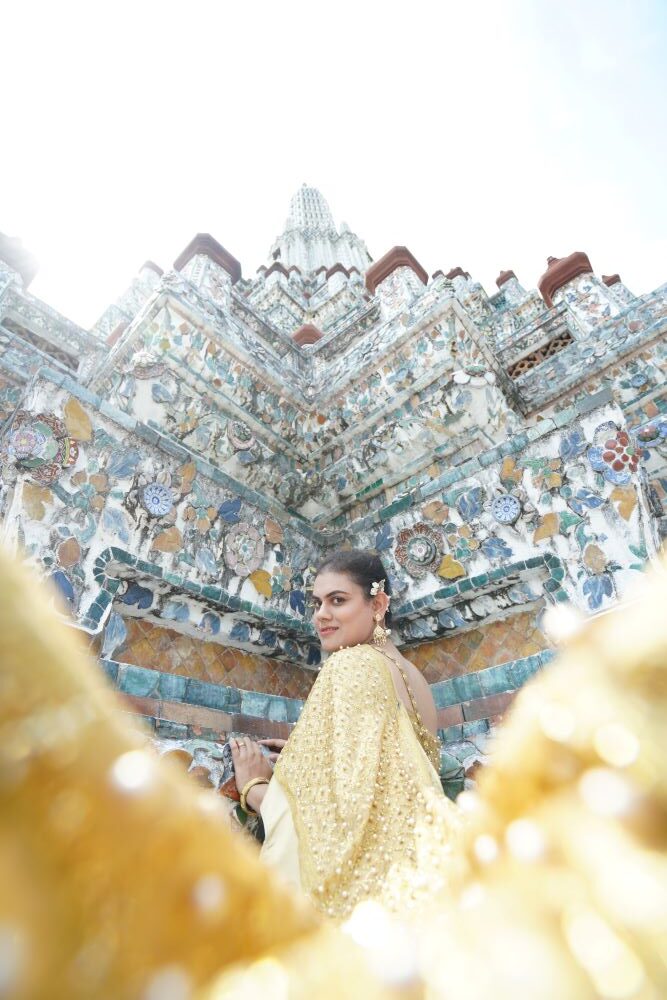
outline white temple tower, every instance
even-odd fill
[[[328,268],[339,262],[349,269],[353,267],[364,273],[372,259],[364,242],[343,222],[338,232],[326,200],[316,188],[303,184],[291,200],[289,212],[284,231],[277,239],[271,249],[271,262],[278,261],[285,267],[296,266],[303,272],[312,271],[323,266]]]

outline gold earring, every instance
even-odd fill
[[[385,628],[380,624],[382,619],[380,614],[375,614],[374,619],[376,624],[372,634],[373,643],[378,646],[384,646],[387,642],[387,637],[391,634],[391,630]]]

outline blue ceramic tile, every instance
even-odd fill
[[[126,664],[119,666],[118,681],[119,688],[126,694],[138,697],[151,697],[157,693],[157,687],[160,676],[158,671]]]

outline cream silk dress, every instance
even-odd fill
[[[336,652],[327,660],[314,685],[300,719],[280,757],[261,808],[266,835],[261,858],[279,870],[287,881],[307,892],[317,907],[333,918],[345,918],[362,899],[385,899],[389,881],[396,892],[397,872],[415,872],[424,838],[424,827],[454,838],[459,822],[458,814],[444,796],[436,768],[439,752],[437,740],[411,714],[397,694],[386,658],[371,646],[361,645]]]

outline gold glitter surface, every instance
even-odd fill
[[[167,991],[149,993],[152,978],[173,967],[193,989],[228,964],[292,939],[318,925],[314,915],[279,886],[245,845],[229,831],[226,813],[213,792],[200,791],[178,768],[152,753],[142,732],[122,713],[120,702],[97,667],[89,661],[75,633],[59,622],[32,578],[0,552],[0,995],[14,997],[56,998],[171,996]],[[201,886],[218,886],[202,895]]]
[[[667,995],[667,585],[664,569],[628,609],[602,616],[583,629],[560,658],[520,692],[476,793],[464,793],[456,805],[467,820],[459,837],[458,820],[442,812],[433,772],[372,653],[346,651],[321,672],[306,720],[280,766],[306,846],[308,879],[322,875],[325,900],[339,917],[347,909],[346,891],[359,901],[340,930],[320,920],[306,903],[289,894],[229,830],[212,793],[197,791],[177,769],[147,751],[143,735],[124,718],[117,699],[72,634],[58,622],[31,578],[0,554],[0,994],[13,1000],[76,998],[170,1000],[268,997],[289,1000],[428,1000],[660,1000]],[[373,856],[385,869],[384,881],[371,871]]]
[[[424,828],[438,824],[443,838],[448,839],[458,825],[458,813],[443,794],[439,778],[423,749],[407,711],[398,698],[386,658],[370,646],[362,645],[335,652],[327,661],[318,676],[300,718],[275,768],[287,796],[298,837],[302,887],[321,911],[338,919],[348,916],[356,904],[370,898],[382,899],[395,871],[416,870],[418,842]]]

